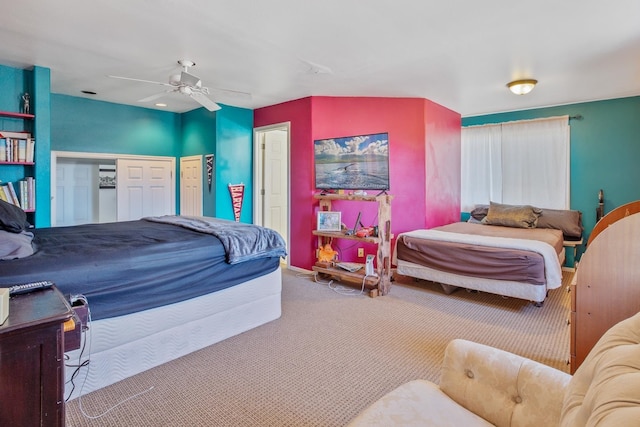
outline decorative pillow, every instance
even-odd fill
[[[470,216],[479,221],[481,221],[485,218],[487,214],[489,209],[489,205],[476,205],[474,209],[470,212]]]
[[[19,233],[30,226],[26,219],[26,213],[18,207],[0,199],[0,229],[15,233]]]
[[[569,238],[578,239],[578,240],[582,237],[583,227],[581,217],[581,212],[576,210],[559,210],[542,208],[542,213],[538,219],[537,228],[547,228],[558,229],[562,231],[564,236]]]
[[[18,233],[12,233],[0,230],[0,260],[9,260],[19,258],[23,258],[31,255],[35,252],[32,243],[33,237],[33,233],[25,231]]]
[[[490,204],[487,215],[483,221],[485,224],[505,226],[517,228],[535,228],[539,217],[542,211],[541,209],[528,205],[517,206],[513,205],[506,205],[490,202]]]

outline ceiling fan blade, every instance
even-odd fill
[[[158,85],[169,86],[173,86],[172,84],[166,83],[146,80],[133,78],[118,76],[108,75],[108,77],[113,78],[125,80],[135,81],[138,82],[149,83]]]
[[[189,96],[210,111],[216,111],[221,109],[221,106],[217,104],[211,100],[203,94],[199,92],[192,92]]]
[[[137,101],[142,103],[151,101],[162,97],[169,93],[175,91],[173,90],[169,90],[156,94],[150,96],[139,100]]]
[[[218,93],[221,96],[228,96],[237,99],[249,100],[253,98],[252,97],[251,93],[240,91],[228,89],[220,88],[209,88],[210,92]]]
[[[182,70],[181,74],[180,83],[189,86],[193,87],[197,87],[201,85],[201,81],[198,77],[188,73]]]

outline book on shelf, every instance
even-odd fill
[[[33,162],[34,160],[35,140],[34,138],[30,137],[27,138],[26,153],[26,162]]]
[[[9,182],[5,185],[7,185],[10,195],[10,199],[11,198],[13,204],[19,207],[21,207],[18,197],[12,182]]]
[[[21,206],[25,210],[35,210],[35,181],[33,177],[25,177],[23,180],[19,181],[20,195]]]
[[[26,211],[30,211],[35,210],[35,179],[32,177],[27,177],[15,183],[15,187],[13,182],[0,183],[0,199],[19,207]]]
[[[32,137],[32,135],[28,132],[22,132],[8,131],[0,130],[0,138],[9,138],[22,139],[26,139]]]
[[[0,200],[2,200],[6,202],[10,203],[12,202],[9,202],[7,194],[5,192],[4,185],[0,184]]]
[[[17,161],[20,162],[26,162],[27,144],[27,139],[18,139],[16,140],[17,150]]]
[[[0,161],[5,162],[33,162],[34,154],[34,146],[35,142],[30,133],[26,132],[16,132],[0,131]]]
[[[10,203],[19,207],[20,207],[20,204],[16,194],[12,183],[10,182],[6,182],[8,183],[0,183],[0,187],[2,191],[2,193],[6,199],[6,202]]]

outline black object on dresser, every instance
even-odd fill
[[[64,395],[64,341],[63,324],[73,316],[73,310],[59,290],[54,286],[48,289],[12,296],[9,303],[9,317],[0,327],[0,426],[65,426]]]

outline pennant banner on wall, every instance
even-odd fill
[[[230,184],[228,185],[231,197],[235,220],[236,222],[240,222],[240,215],[242,207],[244,191],[244,184]]]
[[[207,173],[208,187],[209,193],[211,192],[212,184],[213,164],[213,160],[214,156],[213,154],[210,154],[206,155],[206,165]]]

